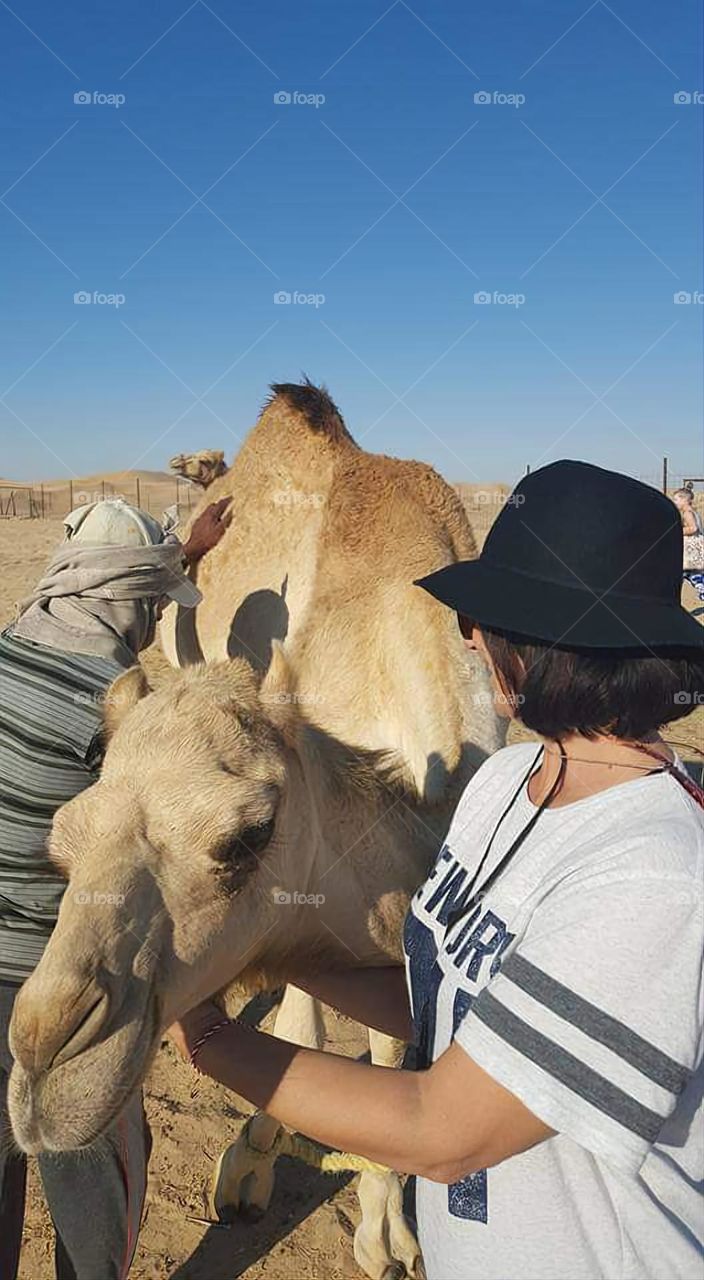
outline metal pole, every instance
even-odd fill
[[[140,485],[140,479],[138,475],[136,478],[136,498],[137,506],[141,508]]]
[[[105,498],[105,483],[104,478],[101,483],[102,497],[103,501]]]
[[[527,464],[526,467],[525,474],[528,475],[530,474],[530,464]]]
[[[662,481],[662,490],[664,494],[667,494],[668,486],[668,459],[665,455],[663,458]]]

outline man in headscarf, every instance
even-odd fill
[[[201,598],[187,571],[223,537],[228,499],[212,504],[194,522],[188,542],[182,544],[150,515],[115,498],[78,508],[65,519],[66,534],[32,595],[19,605],[17,621],[0,634],[0,1211],[0,1278],[16,1280],[24,1218],[26,1159],[12,1147],[7,1110],[7,1083],[12,1064],[7,1033],[16,992],[37,964],[56,921],[66,883],[47,856],[47,841],[55,810],[97,780],[102,760],[102,699],[109,685],[152,642],[161,608],[172,600],[193,608]],[[140,1095],[130,1101],[113,1129],[89,1150],[38,1157],[39,1168],[56,1235],[55,1260],[57,1280],[125,1280],[134,1254],[144,1198],[150,1139]]]

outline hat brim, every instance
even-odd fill
[[[652,650],[663,649],[704,650],[704,628],[680,605],[629,598],[612,593],[601,599],[587,589],[569,587],[499,567],[479,559],[454,563],[414,582],[446,606],[474,620],[478,625],[565,648]]]

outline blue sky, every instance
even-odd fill
[[[359,1],[267,0],[158,2],[75,0],[68,8],[41,0],[0,2],[0,77],[5,125],[0,177],[4,304],[0,348],[0,474],[17,478],[54,477],[135,466],[160,469],[175,452],[196,447],[236,448],[273,380],[296,380],[301,371],[327,383],[354,434],[370,449],[429,460],[451,480],[513,480],[525,469],[561,456],[581,457],[655,480],[666,452],[675,476],[704,472],[702,461],[702,304],[673,300],[701,289],[701,32],[698,0],[533,0]]]

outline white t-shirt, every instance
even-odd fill
[[[431,874],[412,902],[405,938],[410,995],[422,1052],[430,1064],[455,1040],[478,1065],[519,1098],[557,1134],[533,1149],[448,1186],[417,1179],[417,1225],[429,1280],[702,1280],[704,1141],[703,1081],[704,825],[702,809],[670,775],[639,777],[571,805],[547,810],[480,903],[461,915],[471,880],[499,818],[538,754],[534,743],[501,750],[482,766],[466,789]],[[501,828],[479,881],[480,886],[536,810],[524,788]]]

